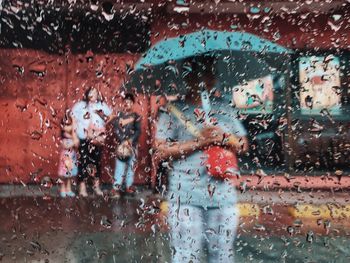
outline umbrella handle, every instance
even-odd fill
[[[168,111],[174,115],[185,127],[193,136],[198,137],[200,136],[200,132],[198,128],[189,120],[187,118],[183,113],[183,112],[179,110],[176,106],[170,103],[168,103],[167,106]]]
[[[237,136],[231,134],[228,138],[226,145],[232,146],[233,147],[237,147],[239,144],[240,146],[240,142]]]
[[[168,111],[174,115],[185,127],[188,131],[190,133],[194,136],[197,137],[199,137],[201,133],[200,134],[200,130],[184,115],[185,114],[174,105],[170,103],[168,103],[167,106]],[[237,145],[241,145],[237,136],[231,134],[227,139],[227,140],[226,144],[231,146],[233,147],[237,147]]]

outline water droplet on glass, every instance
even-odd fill
[[[307,242],[312,243],[313,242],[315,237],[314,236],[314,232],[310,230],[310,231],[307,232],[306,239]]]

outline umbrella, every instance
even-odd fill
[[[202,30],[200,31],[161,41],[148,50],[135,66],[135,70],[126,86],[129,89],[133,88],[138,92],[157,94],[173,94],[185,92],[186,89],[182,78],[192,70],[186,63],[190,58],[194,59],[200,56],[210,56],[215,58],[217,71],[218,86],[223,87],[232,87],[243,82],[265,76],[269,74],[277,75],[283,74],[288,56],[292,51],[272,42],[261,38],[252,34],[243,32],[230,32],[210,30]]]

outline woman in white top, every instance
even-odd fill
[[[112,111],[104,101],[96,87],[90,87],[85,92],[83,100],[79,101],[73,106],[72,113],[75,125],[74,129],[80,141],[79,147],[78,166],[78,172],[79,194],[85,197],[87,196],[86,185],[86,181],[89,176],[94,177],[94,190],[96,194],[101,196],[103,194],[100,188],[100,164],[102,148],[105,138],[105,122],[98,114],[102,112],[107,116],[111,115]]]

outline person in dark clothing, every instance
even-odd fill
[[[124,111],[119,112],[116,117],[113,121],[113,125],[116,137],[118,142],[116,163],[116,167],[114,175],[114,189],[118,191],[121,189],[123,182],[124,176],[125,174],[126,193],[133,193],[134,191],[132,187],[134,180],[134,169],[136,158],[136,151],[138,139],[141,131],[140,124],[140,117],[137,113],[133,112],[133,106],[135,102],[135,97],[131,94],[126,94],[124,100]]]
[[[114,186],[113,197],[119,197],[122,186],[125,178],[126,192],[129,193],[134,193],[133,185],[134,179],[134,168],[137,154],[136,153],[138,139],[141,131],[140,122],[140,116],[132,110],[135,102],[135,98],[132,94],[128,93],[124,95],[123,110],[118,112],[115,116],[111,115],[107,121],[113,125],[114,131],[118,144],[116,152],[116,166],[114,176]]]
[[[140,132],[140,116],[136,113],[131,111],[134,103],[134,99],[131,95],[125,98],[125,110],[118,113],[116,117],[113,121],[113,125],[118,142],[122,142],[129,141],[131,146],[135,147],[137,143]]]

